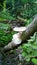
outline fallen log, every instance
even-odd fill
[[[37,31],[37,17],[36,15],[32,22],[28,25],[24,31],[21,31],[23,32],[15,35],[16,37],[12,39],[12,41],[2,49],[5,51],[7,51],[12,49],[12,48],[21,44],[21,42],[23,42],[27,41],[30,37],[32,35]],[[17,42],[18,40],[18,44]]]

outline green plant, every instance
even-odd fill
[[[36,59],[37,55],[37,34],[35,33],[33,37],[32,35],[30,40],[28,40],[28,43],[22,45],[21,47],[23,51],[22,52],[22,56],[24,57],[24,61],[25,59],[28,63],[30,60],[36,65],[37,63],[37,57]]]
[[[0,13],[0,21],[5,20],[15,20],[15,18],[14,17],[10,15],[9,11],[3,11],[1,12]]]
[[[12,39],[12,35],[11,26],[8,24],[6,24],[0,23],[0,45],[5,45],[9,43]]]

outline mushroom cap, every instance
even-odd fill
[[[17,27],[13,28],[13,31],[21,32],[26,30],[26,27]]]
[[[20,34],[21,33],[17,33],[13,35],[12,43],[13,42],[16,46],[16,44],[20,44],[22,40],[21,41]]]

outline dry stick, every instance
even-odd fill
[[[22,18],[18,16],[17,19],[18,19],[24,22],[28,20],[23,18]]]
[[[23,31],[21,35],[20,33],[21,36],[20,37],[23,42],[27,41],[30,37],[30,36],[34,34],[35,31],[36,33],[37,29],[37,16],[35,16],[35,17],[31,23],[29,24],[24,32]],[[10,43],[3,48],[4,51],[7,51],[12,49],[14,47],[19,45],[17,44],[13,44],[12,42]],[[20,42],[19,46],[21,44]],[[14,41],[15,41],[15,40],[14,39]]]

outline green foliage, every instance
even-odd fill
[[[32,22],[32,18],[29,19],[28,18],[25,24],[27,26]]]
[[[37,65],[37,59],[35,58],[33,58],[32,61],[35,65]]]
[[[23,4],[28,3],[28,0],[21,0],[21,1]]]
[[[0,45],[5,45],[9,43],[12,39],[12,35],[11,26],[8,24],[6,24],[0,23]]]
[[[15,19],[13,16],[12,17],[8,11],[3,11],[1,12],[0,13],[0,21],[5,20],[15,20]]]
[[[4,13],[6,9],[7,10],[11,16],[10,17],[12,16],[13,17],[13,16],[16,17],[21,15],[23,18],[29,18],[36,14],[37,14],[37,0],[2,0],[2,3],[0,0],[0,11],[4,11]],[[10,19],[10,18],[6,17],[9,19]],[[7,14],[7,13],[6,12],[6,14]],[[5,17],[5,16],[4,15],[4,17]],[[12,19],[12,18],[11,18],[11,19]]]
[[[37,57],[37,34],[35,33],[33,37],[32,35],[30,40],[28,40],[28,43],[22,45],[21,47],[23,51],[22,50],[22,55],[27,62],[31,61],[30,60],[34,63],[36,63],[37,64],[36,60],[37,62],[37,59],[34,57]],[[34,60],[34,58],[35,58],[35,59]],[[36,62],[34,62],[34,61],[35,61]]]

